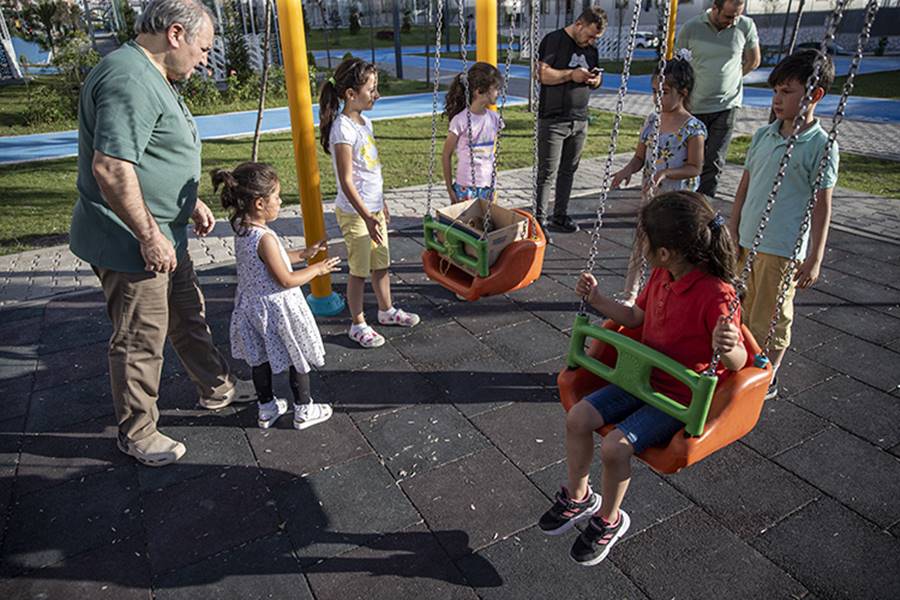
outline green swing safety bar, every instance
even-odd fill
[[[490,273],[488,261],[488,245],[486,240],[478,238],[449,224],[442,224],[429,215],[425,215],[423,223],[424,239],[427,248],[435,251],[455,263],[466,266],[476,271],[480,277],[488,277]],[[477,257],[471,256],[464,250],[464,244],[475,248]],[[444,242],[439,241],[436,236],[437,231],[444,235]]]
[[[685,424],[686,432],[692,436],[702,436],[717,382],[717,376],[700,374],[667,356],[617,332],[590,324],[588,315],[578,314],[575,319],[567,361],[568,367],[573,369],[581,367],[612,384],[616,385],[643,401]],[[667,373],[688,387],[692,394],[691,404],[686,407],[667,396],[654,390],[650,384],[651,371],[655,368]],[[585,347],[586,338],[596,339],[614,348],[617,352],[615,366],[611,367],[594,358],[587,355]]]

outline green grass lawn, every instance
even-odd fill
[[[900,70],[860,74],[854,78],[854,87],[852,95],[856,96],[877,98],[900,99]],[[840,76],[835,78],[829,94],[840,95],[847,76]],[[762,83],[750,84],[750,87],[768,88],[768,84]]]
[[[76,119],[30,125],[25,121],[25,110],[28,100],[28,89],[25,84],[9,84],[0,87],[0,136],[43,133],[76,129],[78,124]],[[378,91],[384,96],[391,96],[432,91],[433,86],[422,81],[390,79],[381,80]],[[251,100],[231,103],[222,101],[195,111],[194,116],[251,110],[257,110],[257,100]],[[40,90],[51,84],[54,78],[43,76],[28,84],[32,94],[40,94]],[[287,97],[278,97],[267,102],[266,109],[287,106]],[[326,77],[331,73],[326,69],[319,70]]]
[[[898,200],[900,195],[900,165],[896,162],[841,152],[839,173],[838,186]],[[728,162],[743,165],[751,139],[751,136],[740,136],[732,139],[728,153]]]
[[[65,242],[75,197],[76,159],[69,159],[0,167],[0,239],[0,254],[7,254]],[[375,122],[376,136],[383,163],[385,188],[395,188],[425,183],[427,179],[431,124],[430,117]],[[499,168],[504,170],[532,165],[532,119],[522,106],[505,110],[507,126],[502,142]],[[225,214],[213,197],[207,173],[213,168],[224,167],[230,168],[250,157],[251,139],[247,137],[203,142],[203,176],[200,193],[219,217]],[[274,164],[282,179],[285,204],[299,204],[291,138],[289,132],[263,136],[260,151],[260,160]],[[584,151],[584,157],[605,155],[608,145],[608,131],[612,121],[612,114],[595,111],[596,118]],[[333,199],[336,190],[330,158],[317,146],[323,199]],[[635,146],[642,119],[625,116],[619,140],[619,149],[630,150]],[[439,124],[439,131],[446,131],[446,121]],[[440,178],[440,162],[436,166],[436,178]],[[437,145],[439,153],[442,140]]]

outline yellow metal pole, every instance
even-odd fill
[[[326,238],[321,196],[309,72],[301,0],[277,0],[278,17],[291,124],[294,153],[306,243],[311,244]],[[312,293],[308,298],[311,309],[316,315],[333,315],[340,312],[344,305],[343,299],[332,291],[330,275],[324,275],[313,280],[310,285]],[[324,260],[327,253],[321,253],[313,262]]]
[[[497,2],[493,0],[476,0],[476,40],[477,46],[476,57],[479,62],[485,62],[497,66],[497,59],[498,37]]]
[[[668,26],[667,45],[667,52],[666,59],[671,60],[674,54],[674,46],[676,29],[677,13],[679,0],[671,0],[670,6]]]

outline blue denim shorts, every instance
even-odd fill
[[[666,445],[677,432],[685,426],[682,422],[647,404],[611,383],[583,398],[595,408],[607,424],[614,424],[631,444],[637,455],[649,447]]]
[[[476,199],[482,199],[489,200],[493,193],[493,188],[489,187],[464,186],[454,182],[452,186],[459,201],[466,201]]]

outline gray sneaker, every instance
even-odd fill
[[[240,403],[248,403],[256,400],[256,393],[251,381],[239,379],[235,379],[235,386],[221,398],[200,398],[199,401],[200,406],[209,410],[219,410],[224,408],[235,402]]]
[[[120,435],[117,441],[117,445],[120,451],[134,458],[144,465],[152,467],[164,466],[176,462],[187,452],[185,445],[157,431],[139,441],[131,441]]]

